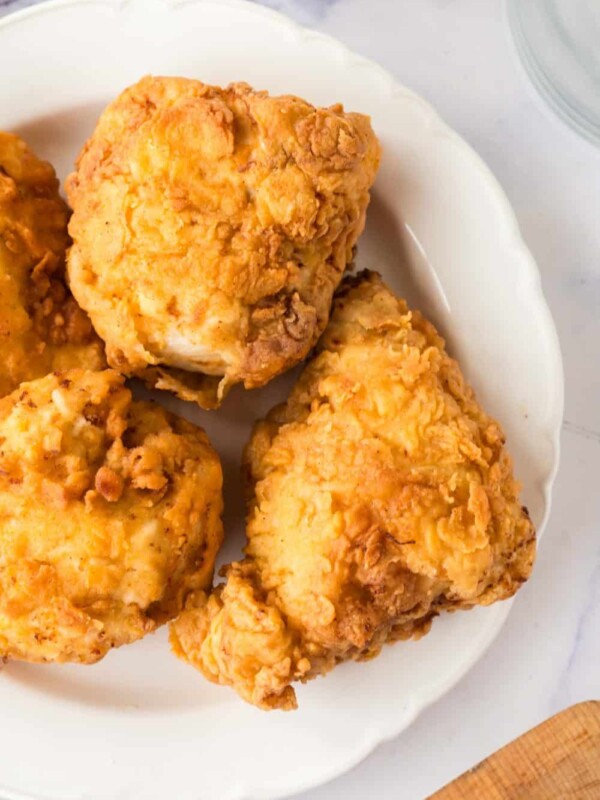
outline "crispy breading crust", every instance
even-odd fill
[[[186,593],[210,586],[216,554],[222,541],[222,476],[219,460],[203,431],[153,404],[133,401],[120,376],[111,370],[96,372],[72,370],[22,384],[16,392],[0,400],[0,657],[41,662],[96,662],[111,648],[134,641],[175,616],[182,607]]]
[[[185,612],[170,626],[173,650],[202,671],[212,681],[233,686],[244,699],[262,708],[294,708],[296,699],[290,683],[325,673],[342,660],[371,658],[387,642],[424,634],[441,610],[467,609],[510,597],[529,576],[535,555],[535,532],[526,510],[521,507],[501,427],[480,408],[457,363],[446,354],[444,343],[431,324],[392,295],[375,273],[364,273],[357,278],[346,280],[337,296],[331,320],[309,364],[287,400],[256,425],[245,455],[250,491],[245,560],[225,568],[226,581],[207,598],[203,592],[189,598]]]
[[[353,255],[354,246],[363,229],[370,188],[380,163],[380,147],[366,116],[344,112],[340,104],[323,110],[293,96],[272,97],[239,82],[223,90],[191,79],[147,77],[122,93],[102,114],[95,131],[83,149],[66,187],[74,213],[69,227],[74,240],[68,267],[73,291],[105,341],[111,366],[211,408],[217,406],[231,384],[242,381],[247,388],[259,387],[306,356],[327,323],[332,295]]]
[[[103,368],[106,364],[101,343],[94,333],[88,317],[76,304],[65,284],[65,251],[69,242],[67,230],[69,210],[58,194],[58,183],[52,165],[38,159],[17,136],[0,131],[0,364],[0,396],[10,393],[23,381],[39,377],[53,370],[74,367]]]

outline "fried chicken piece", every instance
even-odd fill
[[[88,317],[76,304],[65,284],[65,251],[69,242],[67,230],[69,210],[59,195],[55,172],[49,163],[39,160],[17,136],[0,131],[0,363],[0,396],[10,393],[23,381],[39,377],[53,370],[75,367],[102,369],[106,364],[101,343],[94,333]]]
[[[95,131],[83,149],[66,187],[73,214],[69,228],[74,240],[68,266],[72,290],[105,341],[110,365],[207,408],[217,406],[231,385],[242,381],[246,388],[258,387],[305,358],[326,325],[332,298],[364,226],[370,188],[379,165],[380,147],[366,116],[345,112],[340,104],[321,110],[293,96],[271,97],[240,82],[223,89],[184,78],[147,77],[122,93],[102,114]]]
[[[133,402],[121,376],[110,370],[99,372],[72,370],[28,382],[0,401],[0,658],[44,662],[96,663],[110,648],[136,641],[179,613],[186,593],[211,585],[215,557],[222,540],[222,478],[219,460],[202,430],[148,402]]]
[[[262,708],[294,709],[296,702],[291,682],[316,677],[347,659],[369,659],[387,642],[423,635],[441,610],[467,609],[510,597],[529,576],[535,554],[535,532],[526,510],[522,508],[500,425],[485,414],[433,326],[395,297],[375,273],[363,273],[356,279],[346,280],[334,303],[333,315],[316,352],[287,401],[256,425],[245,455],[250,484],[246,558],[225,568],[226,581],[209,596],[196,592],[170,630],[174,651],[202,671],[209,680],[234,687],[244,699]]]

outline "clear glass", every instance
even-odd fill
[[[569,125],[591,141],[600,145],[600,0],[507,0],[509,19],[516,45],[526,69],[539,92]]]

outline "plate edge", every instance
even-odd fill
[[[504,233],[507,243],[519,251],[529,273],[528,287],[536,296],[543,323],[552,340],[552,356],[554,375],[555,394],[550,404],[550,417],[556,423],[552,439],[553,465],[542,489],[545,505],[544,515],[537,529],[538,540],[541,538],[551,511],[553,487],[560,463],[560,435],[564,404],[564,372],[559,338],[553,318],[542,288],[540,271],[522,236],[516,215],[499,181],[475,149],[444,121],[432,105],[397,80],[393,74],[369,58],[355,53],[347,46],[332,36],[300,24],[278,11],[259,5],[251,0],[161,0],[171,10],[194,5],[205,5],[237,7],[289,29],[297,38],[318,40],[339,52],[350,67],[367,69],[378,76],[390,97],[407,99],[420,107],[435,135],[450,141],[469,159],[491,191],[501,216],[504,220]],[[337,768],[290,790],[258,793],[249,787],[225,796],[221,800],[280,800],[293,794],[309,790],[341,776],[364,760],[381,744],[400,735],[416,720],[421,713],[454,687],[484,655],[500,633],[514,602],[514,598],[501,604],[502,614],[486,636],[481,650],[474,660],[464,665],[417,702],[413,702],[401,726],[382,729],[361,744],[341,769]],[[12,12],[0,19],[0,31],[33,16],[39,16],[69,7],[84,6],[109,6],[119,12],[140,0],[46,0],[41,3]],[[23,793],[0,786],[4,800],[55,800]]]

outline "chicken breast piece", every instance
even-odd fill
[[[96,662],[111,648],[134,642],[180,612],[186,592],[210,587],[216,554],[221,543],[222,477],[219,460],[203,431],[148,402],[133,402],[121,376],[112,371],[97,372],[70,370],[23,384],[16,392],[0,400],[0,659],[18,659],[36,662]]]
[[[74,367],[101,369],[106,365],[102,345],[94,333],[88,317],[76,304],[65,284],[65,251],[69,242],[67,227],[69,212],[58,192],[58,181],[51,165],[38,159],[18,136],[0,131],[0,363],[0,396],[10,393],[23,381],[39,377],[53,370]]]
[[[95,131],[83,149],[66,187],[73,213],[69,229],[74,240],[68,267],[72,290],[106,343],[108,359],[112,367],[209,408],[218,405],[230,385],[241,381],[248,388],[258,387],[305,358],[327,323],[333,293],[353,255],[353,249],[364,226],[369,193],[379,165],[380,147],[366,115],[346,113],[340,105],[319,109],[293,96],[271,97],[240,82],[223,89],[184,78],[147,77],[125,91],[103,112]]]
[[[245,455],[250,489],[245,559],[224,569],[225,581],[209,596],[199,592],[189,598],[185,612],[170,626],[173,649],[212,681],[231,686],[247,701],[265,709],[296,707],[292,681],[306,681],[349,659],[365,659],[376,655],[384,643],[425,634],[435,616],[444,610],[467,609],[510,597],[529,576],[535,554],[535,532],[526,510],[521,506],[502,430],[482,409],[432,325],[395,297],[375,273],[366,273],[345,282],[336,299],[331,321],[316,351],[287,401],[256,425]]]

